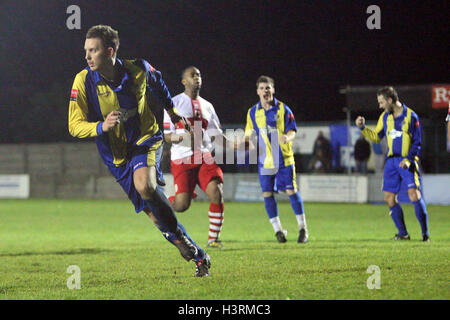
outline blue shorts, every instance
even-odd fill
[[[295,169],[295,165],[290,165],[290,166],[279,168],[275,174],[261,174],[264,169],[259,168],[259,176],[261,187],[263,192],[275,192],[289,190],[297,190],[296,176]]]
[[[137,191],[134,184],[133,175],[136,170],[143,167],[156,166],[156,151],[162,145],[162,140],[159,140],[150,147],[146,146],[133,148],[130,152],[129,161],[127,161],[125,165],[118,167],[109,166],[109,170],[126,193],[133,204],[135,208],[136,214],[148,207]]]
[[[398,194],[400,190],[402,183],[408,189],[421,189],[421,179],[419,171],[418,163],[416,161],[412,162],[408,169],[404,169],[399,167],[400,162],[405,158],[403,157],[392,157],[386,159],[384,170],[383,182],[383,186],[382,190],[390,193]]]

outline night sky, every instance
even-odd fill
[[[180,70],[189,65],[195,65],[201,70],[203,78],[202,96],[213,103],[222,123],[244,123],[248,108],[256,102],[255,81],[260,74],[272,76],[276,82],[276,96],[292,108],[298,121],[330,121],[346,119],[342,110],[346,100],[338,92],[340,87],[347,85],[421,84],[449,82],[449,1],[231,1],[200,0],[180,1],[2,1],[0,5],[0,45],[1,67],[0,80],[3,93],[25,87],[31,93],[44,92],[57,83],[63,84],[67,99],[67,103],[60,106],[60,114],[67,114],[68,95],[74,75],[86,67],[83,48],[86,31],[94,24],[107,24],[119,31],[121,43],[118,58],[144,58],[161,71],[173,96],[183,91],[180,81]],[[367,7],[373,3],[381,7],[381,30],[370,30],[366,27]],[[66,8],[72,4],[80,5],[81,13],[81,30],[69,30],[66,26],[67,15]],[[24,112],[33,107],[26,104],[15,107]]]

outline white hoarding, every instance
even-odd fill
[[[350,202],[365,203],[368,199],[368,177],[366,176],[329,175],[301,175],[299,187],[300,193],[304,201],[322,202]]]
[[[19,175],[0,175],[0,198],[28,198],[30,194],[30,182],[29,175],[25,174]]]

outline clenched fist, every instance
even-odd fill
[[[356,126],[361,129],[362,128],[365,126],[365,118],[361,116],[358,116],[355,121]]]

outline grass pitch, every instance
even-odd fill
[[[277,242],[262,203],[227,203],[222,238],[226,250],[208,250],[212,260],[211,277],[194,279],[195,264],[183,260],[177,250],[167,242],[144,214],[136,215],[129,201],[53,200],[1,200],[0,205],[0,299],[99,299],[222,300],[226,299],[239,300],[362,299],[450,299],[450,269],[449,265],[450,223],[449,206],[428,206],[431,242],[422,244],[419,226],[412,206],[403,204],[405,219],[412,241],[389,241],[396,231],[385,206],[350,204],[305,204],[310,240],[308,244],[296,244],[297,230],[296,219],[288,203],[279,203],[280,216],[284,228],[288,230],[288,242],[282,245]],[[207,203],[197,202],[186,212],[177,215],[195,241],[205,248],[208,230]],[[69,290],[67,267],[77,265],[81,272],[81,289]],[[369,290],[366,283],[371,274],[366,272],[370,264],[380,267],[380,289]]]

